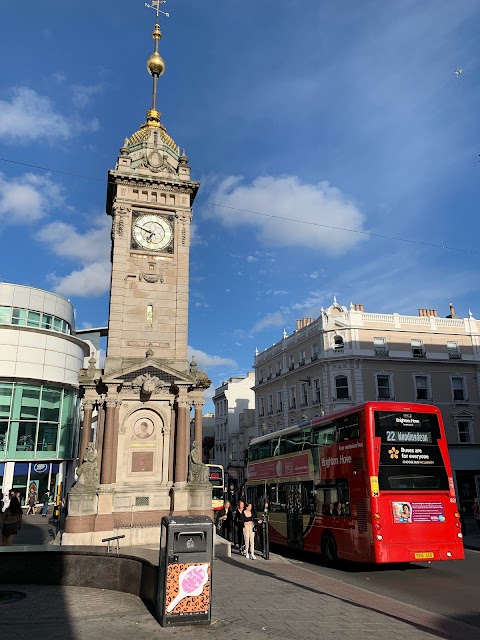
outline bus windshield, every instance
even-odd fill
[[[378,477],[380,490],[448,490],[449,486],[447,474],[438,441],[441,436],[437,415],[430,413],[407,413],[387,411],[375,411],[375,436],[381,438],[381,448]]]

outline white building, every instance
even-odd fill
[[[239,479],[239,468],[243,468],[243,449],[240,445],[239,428],[240,416],[245,409],[253,409],[255,405],[255,398],[253,388],[255,380],[253,372],[248,372],[247,377],[231,377],[215,390],[213,400],[215,407],[215,443],[213,459],[215,463],[223,465],[226,471],[229,485],[233,484],[237,488]]]
[[[322,309],[318,318],[298,319],[296,331],[255,356],[256,387],[256,425],[260,435],[280,429],[369,400],[393,400],[436,404],[442,412],[457,491],[462,504],[470,509],[475,493],[475,476],[480,475],[480,324],[470,312],[466,318],[459,318],[450,304],[450,314],[443,318],[433,309],[419,309],[418,316],[365,312],[362,305],[340,306],[335,299],[328,309]]]
[[[60,483],[64,488],[67,477],[73,478],[78,446],[78,372],[91,352],[89,346],[75,336],[74,311],[69,301],[57,294],[21,285],[0,283],[0,488],[4,493],[11,489],[19,491],[23,501],[31,485],[35,486],[40,497],[48,489],[55,495]]]

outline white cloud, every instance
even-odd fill
[[[44,226],[37,235],[38,239],[45,243],[49,244],[53,252],[59,256],[80,261],[83,265],[103,260],[108,258],[110,249],[110,239],[111,219],[106,216],[97,219],[94,226],[85,233],[80,233],[72,225],[59,221],[55,221]]]
[[[88,85],[74,84],[71,88],[71,96],[73,104],[78,107],[83,108],[90,104],[94,96],[98,94],[103,91],[103,87],[100,85]]]
[[[49,278],[53,284],[54,291],[66,296],[91,297],[96,297],[108,291],[110,286],[110,263],[107,261],[90,264],[78,270],[72,271],[69,275],[62,277],[58,277],[54,274],[50,274]]]
[[[247,263],[253,263],[258,261],[258,258],[254,256],[250,255],[246,258]]]
[[[309,277],[312,279],[318,279],[319,275],[320,274],[316,271],[311,273],[310,272]]]
[[[235,360],[215,355],[211,355],[190,346],[188,346],[188,357],[190,360],[193,355],[200,370],[206,370],[210,368],[222,366],[237,368],[238,366]]]
[[[47,176],[40,176],[28,173],[19,178],[8,179],[0,172],[0,217],[3,223],[16,224],[27,222],[35,222],[43,217],[54,207],[62,206],[64,200],[62,189]]]
[[[283,326],[287,321],[285,313],[282,311],[276,311],[268,314],[263,318],[257,322],[255,324],[250,331],[252,333],[257,333],[271,327]]]
[[[68,117],[56,111],[49,97],[40,95],[34,90],[27,87],[14,87],[11,100],[0,100],[0,138],[9,143],[16,143],[25,144],[39,140],[55,141],[60,140],[66,140],[80,133],[88,131],[95,131],[100,127],[97,120],[84,121],[74,114],[68,114]]]
[[[60,257],[79,262],[82,266],[65,276],[58,276],[54,273],[50,274],[49,278],[53,285],[54,291],[68,296],[91,297],[99,296],[109,290],[111,265],[109,260],[110,242],[109,236],[111,223],[109,218],[102,218],[97,220],[95,225],[85,233],[81,233],[71,225],[57,221],[48,224],[39,231],[37,238],[48,246],[53,253]]]
[[[256,178],[251,184],[245,184],[240,177],[231,176],[225,179],[219,184],[210,200],[223,206],[241,209],[237,211],[221,207],[211,207],[204,215],[220,220],[225,226],[231,227],[247,224],[257,228],[259,239],[267,246],[299,246],[326,251],[332,254],[341,254],[354,246],[365,237],[357,233],[363,230],[364,214],[338,188],[330,186],[326,181],[313,184],[302,183],[297,176],[282,175],[277,177],[267,176]],[[328,228],[329,225],[355,231],[349,232]],[[281,220],[269,214],[294,220]],[[299,220],[304,221],[309,224],[299,224]]]
[[[270,295],[277,296],[282,295],[280,296],[287,295],[288,295],[288,291],[286,290],[267,290],[266,293],[266,295]]]

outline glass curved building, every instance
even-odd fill
[[[58,294],[20,285],[0,283],[0,487],[4,494],[11,489],[19,491],[24,501],[30,486],[35,485],[40,498],[47,488],[55,494],[60,483],[64,483],[68,475],[73,475],[78,443],[79,415],[78,404],[78,373],[90,351],[89,346],[75,336],[74,311],[70,302]]]

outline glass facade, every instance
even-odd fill
[[[5,492],[11,489],[20,493],[21,500],[21,504],[25,506],[26,498],[30,489],[35,486],[38,498],[36,499],[40,502],[45,492],[49,490],[51,494],[51,499],[55,498],[57,491],[57,487],[60,464],[55,462],[35,463],[20,463],[16,462],[14,466],[12,487],[4,487]],[[0,479],[0,486],[2,484]]]
[[[77,390],[65,389],[48,385],[32,385],[28,384],[0,382],[0,458],[11,460],[23,460],[66,459],[73,458],[75,442],[74,441],[77,424]]]
[[[4,306],[0,306],[0,324],[4,324],[17,325],[45,329],[67,334],[71,334],[71,328],[68,322],[51,314],[43,312],[21,308]]]

